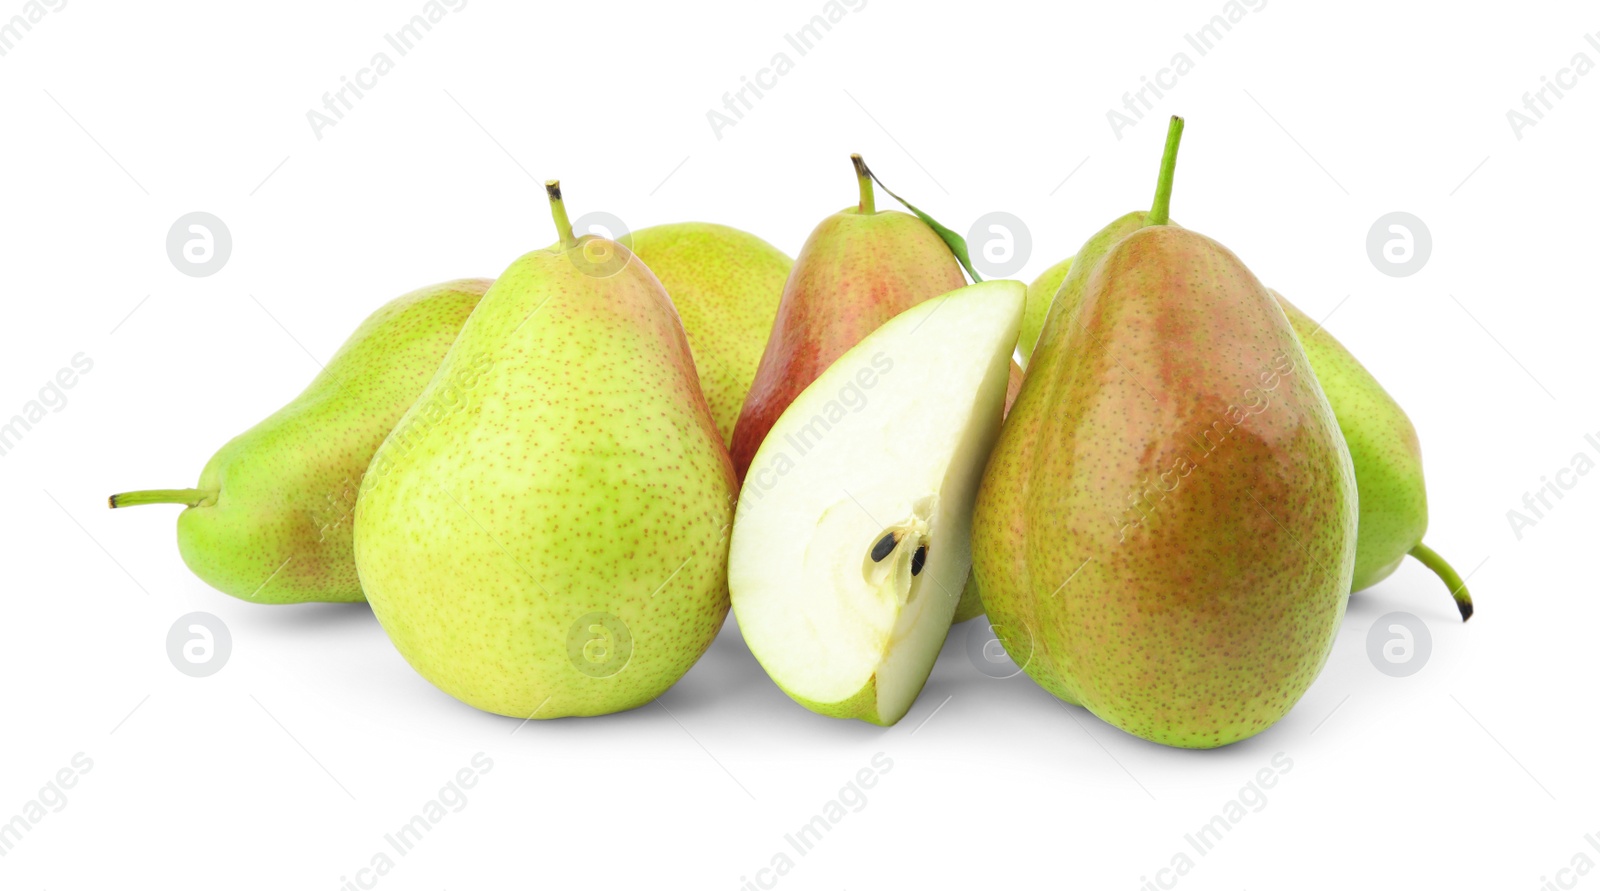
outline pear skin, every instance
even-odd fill
[[[351,517],[363,473],[380,444],[430,380],[468,317],[493,282],[470,278],[419,289],[383,305],[357,328],[311,384],[292,402],[223,446],[206,464],[195,489],[135,491],[111,496],[112,508],[155,503],[185,503],[178,520],[179,553],[192,571],[207,584],[235,597],[262,604],[363,601],[353,553]]]
[[[664,286],[680,316],[692,352],[702,388],[724,442],[731,442],[733,430],[762,356],[793,261],[764,240],[734,228],[710,223],[680,223],[654,226],[631,233],[633,254],[646,264]]]
[[[969,571],[952,623],[959,624],[982,615],[984,611],[975,575]],[[1008,416],[1020,390],[1025,375],[1019,363],[1013,361],[1010,367],[1002,418]],[[1023,325],[1027,323],[1026,312],[1033,307],[1031,303],[1025,303]],[[1031,288],[1025,300],[1032,301]]]
[[[1420,449],[1415,429],[1402,409],[1351,353],[1330,334],[1275,291],[1271,292],[1289,319],[1344,433],[1355,466],[1360,497],[1360,527],[1352,593],[1373,586],[1391,574],[1408,553],[1423,563],[1445,582],[1464,620],[1474,615],[1473,601],[1465,583],[1447,561],[1422,543],[1428,517]],[[1029,287],[1027,312],[1019,352],[1027,338],[1029,318],[1038,313],[1042,318],[1059,303],[1064,317],[1069,316],[1082,298],[1082,279],[1059,278],[1059,289],[1040,311],[1037,298],[1059,269],[1070,273],[1072,258],[1046,271]],[[1144,224],[1144,212],[1122,216],[1091,240],[1097,251]],[[975,617],[977,587],[970,582],[957,617]]]
[[[828,217],[811,232],[786,282],[772,330],[736,426],[730,450],[736,470],[742,479],[759,447],[782,412],[819,375],[861,339],[907,308],[967,284],[960,265],[946,244],[931,228],[909,213],[876,210],[870,178],[856,156],[860,203]]]
[[[727,553],[737,484],[702,390],[686,338],[668,296],[655,276],[616,242],[592,236],[573,239],[557,184],[549,183],[551,206],[561,241],[516,260],[484,297],[427,388],[375,454],[354,513],[356,563],[375,614],[398,650],[417,672],[449,695],[483,710],[524,719],[606,714],[646,704],[674,684],[708,648],[728,612]]]
[[[1065,318],[1080,301],[1088,273],[1111,246],[1145,225],[1147,213],[1142,211],[1119,217],[1089,239],[1075,257],[1065,263],[1067,271],[1052,299],[1043,302],[1044,321],[1022,380],[1037,375],[1042,378],[1049,377],[1061,352],[1052,346],[1066,331]],[[1032,397],[1027,386],[1021,386],[1007,407],[1006,428],[1019,427],[1018,436],[1030,438],[1040,435],[1040,428],[1048,419],[1048,409],[1017,410],[1023,405],[1051,399],[1051,393],[1043,388],[1034,388]],[[1008,621],[1015,623],[1018,617],[995,614],[985,607],[977,566],[977,542],[975,538],[974,568],[965,588],[954,621],[958,623],[988,613],[990,623],[999,629]],[[1039,684],[1064,701],[1077,704],[1070,691],[1059,683],[1046,669],[1037,674],[1030,673]],[[1035,288],[1030,285],[1026,312],[1039,312]],[[1022,570],[1020,564],[1010,568],[1014,573]]]
[[[1019,336],[1018,351],[1023,368],[1027,367],[1041,332],[1051,304],[1061,284],[1070,270],[1074,257],[1068,257],[1045,270],[1027,287],[1027,299],[1021,332]]]
[[[1446,562],[1421,544],[1428,525],[1428,508],[1418,433],[1401,407],[1369,372],[1328,330],[1302,312],[1277,292],[1271,291],[1291,324],[1328,399],[1352,457],[1359,494],[1359,533],[1351,593],[1368,588],[1392,574],[1408,554],[1412,554],[1443,577],[1465,621],[1474,612],[1470,594]]]
[[[1183,747],[1218,747],[1258,733],[1282,717],[1307,689],[1327,657],[1342,617],[1354,563],[1357,501],[1351,460],[1308,362],[1265,290],[1224,247],[1187,230],[1158,226],[1136,232],[1108,252],[1094,275],[1056,380],[1026,379],[1055,391],[1054,412],[1031,443],[1005,429],[989,466],[975,516],[974,553],[1003,555],[997,566],[979,555],[976,571],[992,623],[1031,630],[1033,656],[1026,668],[1112,724],[1146,739]],[[1002,568],[1021,565],[1015,580]]]
[[[1134,231],[1117,234],[1121,219],[1086,244],[1061,288],[1081,291],[1081,300],[1054,302],[1030,370],[986,470],[974,513],[973,552],[985,608],[1013,657],[1047,690],[1142,738],[1178,747],[1219,747],[1261,732],[1288,712],[1321,670],[1343,616],[1356,555],[1357,493],[1350,454],[1308,360],[1274,299],[1236,256],[1206,236],[1167,224],[1165,203],[1180,124],[1175,122],[1155,208]]]

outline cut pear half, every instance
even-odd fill
[[[737,508],[731,542],[729,582],[733,608],[746,643],[776,684],[799,703],[821,714],[892,725],[906,713],[927,680],[950,625],[970,567],[970,521],[979,482],[1000,428],[1011,359],[1024,304],[1025,288],[1018,282],[996,281],[971,285],[921,303],[890,320],[841,357],[798,396],[774,425],[750,465]]]

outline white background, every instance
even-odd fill
[[[1600,22],[1583,4],[1518,4],[1490,17],[1437,4],[1267,2],[1202,58],[1185,42],[1224,2],[1078,5],[872,1],[853,9],[803,58],[785,42],[823,3],[470,4],[446,17],[320,140],[305,117],[423,3],[69,3],[47,15],[0,59],[1,416],[10,417],[80,351],[94,368],[0,463],[6,614],[0,625],[0,821],[12,817],[79,751],[94,767],[0,862],[3,888],[105,888],[140,879],[175,888],[339,888],[478,751],[495,766],[378,888],[741,887],[782,850],[797,861],[781,888],[991,887],[1139,888],[1183,850],[1197,861],[1178,887],[1542,887],[1600,834],[1595,737],[1595,542],[1600,475],[1585,477],[1519,539],[1506,516],[1600,431],[1594,398],[1596,140],[1600,74],[1587,75],[1518,139],[1505,114],[1582,51]],[[187,573],[174,547],[175,508],[106,511],[111,491],[192,484],[213,449],[294,396],[370,309],[417,285],[487,275],[554,238],[538,179],[561,177],[573,215],[605,209],[634,226],[703,218],[751,230],[793,255],[815,222],[856,199],[847,153],[860,150],[886,182],[960,232],[989,210],[1016,214],[1032,232],[1029,280],[1117,214],[1148,205],[1167,114],[1188,118],[1172,215],[1221,241],[1344,341],[1407,409],[1423,440],[1433,510],[1428,540],[1471,576],[1479,614],[1463,627],[1440,582],[1414,563],[1354,600],[1327,669],[1290,715],[1261,736],[1216,752],[1177,751],[1142,742],[1051,698],[1025,677],[991,681],[968,661],[958,627],[913,712],[891,729],[822,719],[793,704],[761,673],[730,622],[714,648],[659,704],[611,717],[518,725],[455,703],[408,669],[364,606],[260,607],[221,596]],[[168,663],[164,636],[178,615],[212,611],[232,628],[233,656],[219,674],[197,681]],[[232,230],[233,257],[211,278],[180,275],[164,250],[168,226],[195,209],[217,214]],[[1424,219],[1435,242],[1427,267],[1407,279],[1379,274],[1364,247],[1373,220],[1397,209]],[[1411,678],[1386,677],[1366,656],[1368,628],[1393,609],[1415,614],[1432,630],[1432,659]],[[807,857],[784,842],[880,751],[894,766]],[[1281,751],[1294,766],[1206,857],[1185,843]],[[1118,140],[1105,113],[1183,50],[1195,68]],[[782,51],[794,69],[717,139],[705,114]]]

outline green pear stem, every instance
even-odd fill
[[[1171,194],[1179,145],[1184,127],[1184,119],[1175,115],[1170,120],[1155,196],[1151,210],[1146,219],[1146,225],[1152,226],[1168,225]]]
[[[1470,619],[1474,612],[1473,602],[1464,582],[1447,561],[1434,551],[1422,543],[1418,544],[1408,552],[1436,574],[1449,588],[1464,621]]]
[[[857,177],[860,196],[858,212],[863,215],[871,215],[875,213],[875,200],[871,174],[860,154],[854,154],[850,155]]]
[[[206,499],[214,498],[216,493],[211,491],[191,488],[189,489],[164,489],[135,491],[111,495],[108,500],[109,506],[115,508],[152,504],[182,504],[193,508]]]
[[[550,205],[552,217],[556,226],[562,249],[569,250],[576,246],[577,242],[563,202],[559,180],[547,180],[545,184]]]

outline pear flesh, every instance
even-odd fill
[[[416,671],[443,691],[477,708],[521,719],[603,714],[645,705],[676,682],[709,646],[728,612],[726,558],[736,487],[729,459],[703,395],[680,321],[656,277],[616,242],[591,236],[573,240],[557,187],[549,186],[562,242],[513,262],[484,298],[429,385],[377,453],[363,484],[355,515],[355,560],[375,614],[398,650]]]
[[[196,489],[131,491],[110,497],[111,508],[160,503],[186,504],[178,519],[178,546],[183,560],[200,579],[224,593],[259,604],[363,601],[352,545],[352,516],[361,479],[374,453],[435,372],[491,281],[470,278],[419,289],[388,302],[365,319],[306,389],[292,402],[224,445],[204,466]]]
[[[931,672],[970,568],[970,515],[978,481],[999,429],[1025,293],[1021,283],[1000,281],[965,287],[903,311],[843,355],[790,403],[753,459],[740,499],[730,552],[729,581],[734,610],[746,643],[774,681],[796,701],[822,714],[891,725],[906,713]]]

